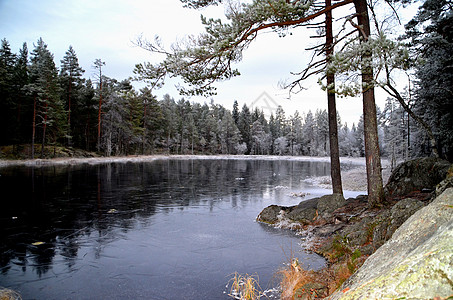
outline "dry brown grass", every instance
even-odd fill
[[[22,299],[20,294],[10,289],[2,288],[0,288],[0,300],[20,300]]]
[[[235,299],[246,300],[254,300],[258,299],[262,296],[262,292],[259,283],[259,279],[257,275],[247,275],[249,274],[243,275],[239,274],[236,272],[233,277],[230,281],[231,285],[229,296]]]
[[[328,267],[318,271],[306,270],[300,265],[297,259],[292,259],[290,263],[284,268],[278,271],[277,275],[279,278],[282,291],[281,299],[285,300],[296,299],[296,294],[298,299],[317,299],[327,297],[341,286],[366,260],[366,256],[362,256],[358,250],[351,253],[343,253],[339,259],[335,256],[339,255],[336,248],[331,255],[336,258],[334,264],[332,261]]]
[[[291,261],[286,268],[284,268],[278,271],[277,275],[280,279],[280,283],[282,291],[281,299],[285,300],[289,299],[293,299],[295,292],[300,288],[309,283],[316,281],[317,273],[314,271],[309,270],[305,270],[299,263],[297,258]]]

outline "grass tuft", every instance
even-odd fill
[[[22,299],[20,294],[13,290],[4,288],[0,288],[0,300],[20,300]]]
[[[230,281],[231,285],[229,296],[235,299],[244,300],[255,300],[260,298],[263,294],[259,285],[259,280],[258,275],[247,275],[249,274],[243,275],[239,274],[236,272],[233,277]]]

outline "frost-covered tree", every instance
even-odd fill
[[[453,136],[451,132],[453,125],[453,73],[452,69],[453,61],[453,32],[451,24],[453,23],[453,5],[451,0],[426,0],[419,8],[417,15],[406,25],[406,36],[411,42],[411,50],[415,52],[417,59],[415,66],[415,74],[417,79],[415,83],[415,94],[414,109],[433,130],[433,135],[437,145],[437,151],[440,156],[453,160]],[[432,150],[432,146],[425,147],[426,143],[421,143],[418,151],[428,155]],[[422,139],[427,134],[419,133]]]
[[[398,102],[398,104],[390,98],[388,98],[384,109],[381,115],[380,120],[384,133],[384,137],[383,141],[384,145],[383,149],[391,159],[392,164],[392,168],[396,166],[396,161],[406,160],[408,156],[407,129],[407,121],[404,110]]]
[[[270,134],[266,132],[262,123],[258,120],[257,120],[252,124],[251,128],[252,144],[251,153],[255,155],[259,155],[268,154],[268,152],[270,148]]]
[[[309,111],[305,117],[305,121],[302,128],[302,144],[303,154],[313,156],[311,155],[316,155],[315,135],[316,125],[315,120],[311,111]]]
[[[165,94],[162,101],[159,102],[163,116],[163,130],[161,138],[161,144],[165,147],[167,152],[172,152],[175,147],[175,139],[177,132],[177,124],[176,105],[175,101],[169,94]]]
[[[317,110],[315,115],[316,123],[316,143],[317,155],[323,156],[327,155],[328,151],[328,144],[329,140],[328,138],[329,132],[328,119],[328,115],[326,110]]]
[[[252,119],[250,111],[250,109],[244,104],[239,115],[238,126],[238,130],[239,128],[242,138],[242,142],[246,144],[247,146],[247,150],[246,154],[250,152],[252,147],[252,136],[250,130],[252,123]]]
[[[99,102],[98,109],[98,121],[97,125],[98,131],[98,137],[97,144],[98,142],[97,148],[98,152],[100,151],[101,141],[102,114],[103,96],[103,82],[104,80],[102,71],[105,64],[101,59],[96,59],[94,62],[93,66],[96,70],[97,72],[96,77],[98,85],[97,89]]]
[[[290,126],[290,131],[286,136],[287,139],[289,143],[289,150],[291,155],[299,155],[301,154],[302,132],[302,117],[300,116],[298,111],[296,110],[294,114],[289,118]]]

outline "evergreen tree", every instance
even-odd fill
[[[418,58],[416,66],[416,80],[414,111],[423,118],[433,130],[437,146],[437,151],[440,156],[453,160],[453,136],[451,132],[453,125],[453,99],[452,95],[453,77],[452,67],[453,63],[453,31],[451,27],[453,20],[452,2],[447,0],[426,0],[420,7],[416,16],[406,26],[406,35],[410,38],[413,49]],[[426,143],[421,143],[417,151],[429,155],[432,151],[431,147],[425,147]],[[423,139],[425,134],[421,133],[419,137]]]
[[[139,97],[143,106],[143,141],[142,154],[147,153],[147,148],[150,147],[150,152],[153,153],[155,146],[156,140],[161,133],[162,125],[164,121],[161,108],[157,100],[149,88],[146,87],[142,89],[141,88]]]
[[[30,129],[28,120],[32,119],[32,101],[26,94],[24,88],[29,82],[28,53],[28,48],[25,42],[22,47],[19,51],[19,55],[17,57],[15,68],[14,78],[15,92],[15,104],[16,108],[15,117],[15,138],[16,136],[15,142],[20,143],[29,140],[29,135]]]
[[[311,111],[311,109],[307,114],[305,118],[305,121],[302,128],[302,150],[304,155],[306,155],[313,156],[317,154],[317,151],[315,143],[315,129],[316,127],[315,120]]]
[[[236,125],[238,125],[239,119],[239,109],[237,100],[235,100],[233,106],[232,116],[234,121]]]
[[[165,94],[160,104],[163,116],[163,131],[162,142],[168,153],[172,153],[175,145],[175,137],[177,133],[177,124],[176,105],[175,100],[169,96],[171,95]]]
[[[289,143],[290,150],[290,154],[293,155],[299,155],[301,154],[302,132],[302,119],[297,110],[296,111],[290,118],[290,131],[286,136]]]
[[[11,143],[14,138],[14,128],[15,122],[14,116],[16,116],[14,99],[15,97],[14,79],[16,60],[16,55],[11,52],[10,46],[7,40],[3,39],[1,42],[0,51],[0,129],[0,143],[4,145]]]
[[[96,59],[94,62],[94,67],[98,72],[96,76],[98,83],[98,87],[97,89],[99,102],[98,109],[98,117],[97,126],[98,130],[97,137],[98,135],[97,142],[97,149],[98,153],[100,151],[101,141],[102,110],[103,100],[103,75],[102,70],[104,65],[105,67],[105,62],[104,62],[100,59]]]
[[[241,134],[242,138],[242,142],[244,142],[247,146],[247,150],[246,154],[250,153],[250,152],[252,148],[252,137],[251,133],[252,119],[249,108],[244,104],[240,113],[238,123],[238,128]]]
[[[32,159],[34,156],[34,147],[36,120],[37,117],[42,129],[42,136],[41,157],[44,157],[44,148],[49,136],[55,144],[57,139],[65,137],[67,130],[65,119],[66,119],[66,113],[64,109],[62,101],[60,99],[60,88],[58,80],[58,72],[54,62],[53,56],[47,48],[47,46],[40,37],[32,53],[30,71],[30,83],[25,87],[33,97],[34,101],[32,146]]]
[[[326,110],[317,110],[315,115],[316,123],[316,143],[317,155],[322,156],[326,156],[328,152],[327,153],[328,147],[328,141],[329,130],[328,119],[328,115]]]
[[[65,107],[68,113],[67,120],[68,137],[67,142],[68,146],[72,146],[72,132],[71,115],[73,115],[73,111],[77,113],[75,115],[77,118],[78,109],[77,105],[79,101],[79,92],[82,86],[82,75],[84,71],[79,65],[77,56],[72,46],[68,46],[70,47],[61,61],[60,74],[60,83],[62,90],[62,97],[65,103]]]
[[[79,92],[80,94],[79,100],[80,102],[76,105],[78,117],[72,120],[73,128],[73,137],[72,139],[74,146],[82,148],[88,151],[96,150],[97,142],[97,126],[98,112],[97,108],[98,100],[95,96],[96,93],[92,81],[89,79],[83,82]]]

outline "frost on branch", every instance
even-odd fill
[[[331,62],[327,64],[326,73],[331,72],[335,74],[338,82],[335,87],[335,92],[341,96],[356,96],[364,90],[376,86],[382,86],[386,85],[388,79],[386,75],[391,73],[392,70],[399,69],[406,70],[409,66],[409,54],[407,48],[401,43],[390,40],[385,35],[381,34],[374,38],[370,37],[367,41],[360,42],[359,39],[352,39],[348,41],[343,49],[332,56]],[[362,70],[370,66],[373,68],[374,76],[374,80],[366,86],[362,86],[362,81],[360,75]],[[319,83],[324,91],[328,88],[319,79]],[[363,59],[363,57],[370,57],[364,54],[372,54],[370,59]]]
[[[251,3],[234,3],[229,0],[226,9],[226,22],[216,19],[201,17],[202,23],[205,27],[205,32],[196,37],[192,36],[172,46],[171,51],[163,51],[157,46],[147,43],[147,49],[153,52],[164,53],[166,57],[159,67],[164,69],[167,74],[181,78],[187,88],[182,86],[179,87],[181,93],[191,95],[210,95],[215,94],[215,89],[212,84],[218,81],[224,81],[240,74],[238,70],[233,68],[231,64],[239,62],[242,58],[242,53],[257,36],[258,31],[269,29],[278,33],[288,29],[300,25],[299,20],[303,20],[309,13],[313,13],[312,1],[290,1],[280,0],[260,1],[256,0]],[[220,3],[223,1],[203,0],[181,0],[187,7],[198,8]]]

